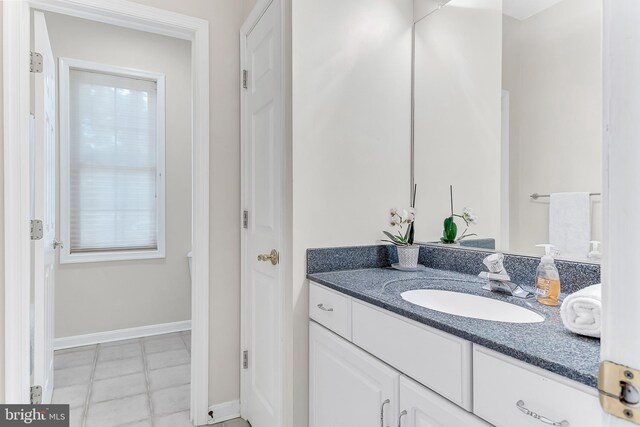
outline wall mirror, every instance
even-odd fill
[[[433,6],[416,17],[414,45],[413,180],[417,186],[416,208],[418,213],[415,232],[416,241],[442,244],[444,218],[451,215],[450,184],[453,188],[453,213],[463,215],[463,208],[471,208],[478,220],[466,231],[473,236],[458,240],[466,227],[465,219],[455,216],[458,230],[455,246],[478,247],[528,255],[542,255],[544,251],[538,244],[555,244],[557,258],[591,262],[599,262],[597,242],[602,241],[602,153],[602,1],[595,0],[452,0],[443,5],[424,0]]]

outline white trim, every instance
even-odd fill
[[[30,11],[27,3],[23,1],[4,1],[3,6],[3,60],[4,118],[4,173],[5,291],[5,403],[15,404],[29,402],[30,368],[30,288],[31,284],[29,220],[30,210],[29,141],[30,88],[29,61],[30,39]]]
[[[603,50],[604,67],[603,80],[604,121],[603,130],[603,187],[604,229],[602,271],[602,322],[601,359],[638,369],[640,368],[640,335],[636,327],[640,321],[640,288],[637,283],[640,272],[640,264],[637,260],[638,249],[635,243],[640,235],[640,229],[628,226],[640,206],[640,195],[636,188],[640,178],[638,163],[640,156],[640,65],[640,28],[637,23],[640,12],[640,3],[636,0],[604,0],[603,21],[604,27]],[[603,426],[612,427],[633,426],[631,422],[603,413]]]
[[[165,194],[165,142],[166,138],[165,115],[165,85],[165,74],[161,73],[70,58],[60,57],[59,62],[59,111],[60,191],[60,237],[62,241],[67,243],[60,251],[60,264],[136,260],[166,258],[166,234],[165,219],[166,215]],[[131,78],[138,78],[156,83],[156,108],[157,192],[156,204],[157,216],[156,232],[158,249],[148,250],[142,250],[104,251],[71,253],[70,198],[71,179],[70,174],[70,73],[70,69],[85,70]]]
[[[137,327],[94,333],[58,338],[54,339],[54,349],[56,350],[72,348],[109,342],[140,338],[177,332],[191,330],[191,320],[182,321],[160,324]]]
[[[240,417],[240,400],[235,400],[210,406],[209,411],[213,413],[213,416],[209,418],[208,424],[213,424],[226,421]]]
[[[501,229],[500,240],[496,246],[504,251],[510,250],[510,213],[511,209],[510,204],[510,115],[510,92],[506,90],[502,90],[501,97],[501,113],[502,118],[501,141]]]
[[[192,245],[193,249],[192,306],[191,420],[197,425],[206,425],[208,416],[209,347],[209,140],[210,135],[209,122],[209,23],[204,20],[124,0],[17,0],[3,2],[4,174],[5,254],[5,403],[27,403],[29,399],[30,323],[29,319],[30,289],[29,188],[29,93],[30,7],[188,40],[192,43],[193,150],[192,159],[193,176],[192,187]]]

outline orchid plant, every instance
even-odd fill
[[[472,233],[468,233],[469,227],[477,224],[478,218],[475,214],[472,208],[465,207],[462,214],[455,214],[453,207],[453,191],[451,185],[450,189],[451,199],[451,216],[446,218],[445,217],[443,236],[441,239],[441,243],[452,244],[459,242],[468,237],[475,236],[478,234]],[[458,233],[455,221],[456,216],[464,221],[466,225],[465,229],[460,237],[456,237]]]
[[[395,228],[395,235],[387,231],[382,232],[389,238],[382,241],[391,243],[397,246],[408,246],[413,244],[413,236],[411,232],[415,218],[415,209],[412,207],[400,211],[394,207],[390,211],[390,225]]]

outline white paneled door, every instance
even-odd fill
[[[251,422],[252,427],[282,427],[283,387],[283,353],[282,349],[283,299],[283,274],[279,259],[282,242],[282,206],[283,194],[282,157],[283,147],[281,82],[280,1],[273,1],[247,33],[243,48],[243,57],[245,81],[242,95],[243,157],[243,208],[246,212],[246,222],[243,239],[243,267],[242,318],[243,336],[242,415]]]
[[[55,130],[56,112],[55,65],[43,12],[34,11],[34,50],[42,56],[42,73],[34,73],[35,129],[35,145],[32,175],[34,179],[34,196],[32,200],[34,217],[42,221],[43,239],[34,241],[34,338],[32,350],[33,358],[33,383],[42,387],[42,403],[50,403],[53,390],[53,320],[55,277],[55,252],[59,245],[56,239],[55,207],[56,189],[55,185],[56,169],[56,134]]]

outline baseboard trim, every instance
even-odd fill
[[[138,327],[108,331],[90,334],[81,335],[58,338],[54,339],[54,349],[57,350],[90,345],[115,341],[138,338],[169,333],[182,331],[191,330],[191,320],[182,321]]]
[[[209,418],[209,424],[212,424],[221,422],[226,421],[240,417],[240,402],[241,401],[237,400],[227,402],[210,406],[208,411],[213,412],[213,416]]]

